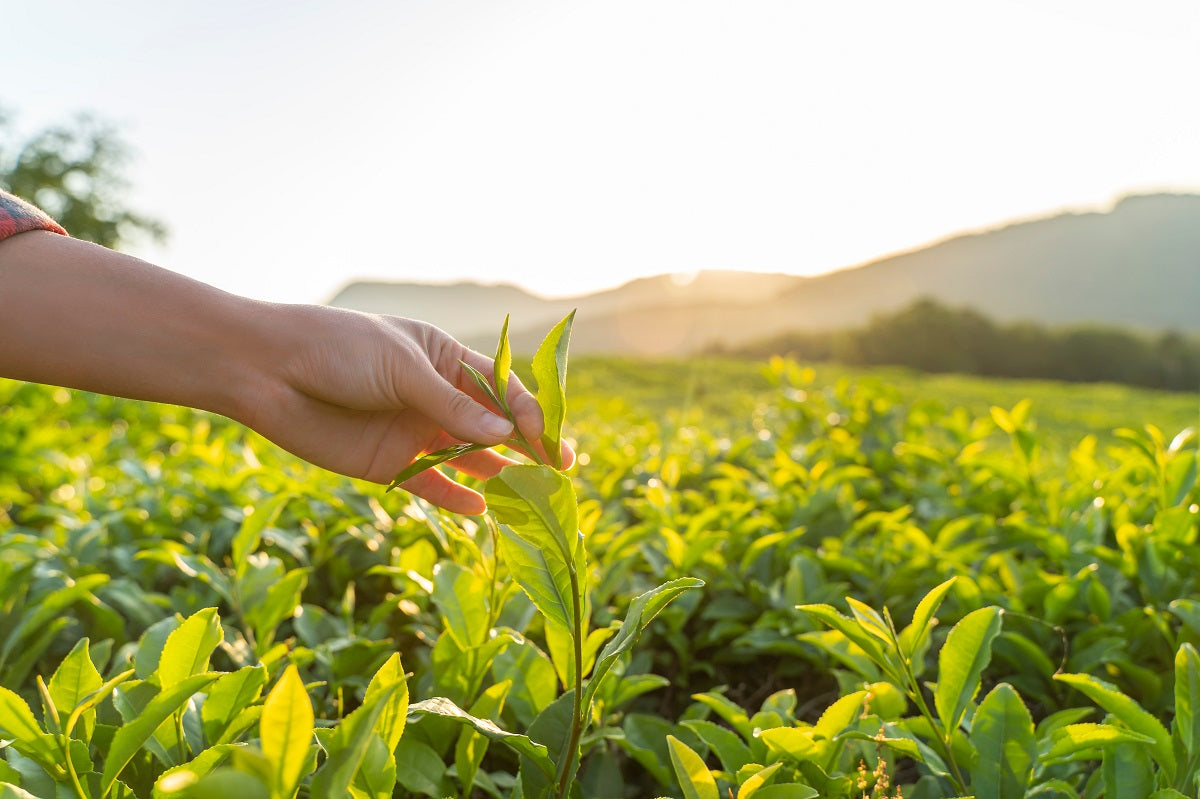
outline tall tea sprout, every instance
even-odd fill
[[[570,480],[562,471],[562,430],[565,417],[568,349],[574,311],[551,329],[533,358],[532,367],[537,383],[536,397],[546,421],[540,442],[548,464],[517,430],[517,445],[538,463],[507,466],[485,484],[484,493],[491,514],[498,524],[500,552],[509,572],[543,617],[549,653],[568,689],[538,715],[531,724],[521,754],[520,779],[524,798],[568,797],[582,759],[582,742],[591,714],[591,703],[620,656],[631,648],[641,631],[669,602],[688,589],[701,586],[703,581],[687,578],[670,581],[632,600],[624,622],[598,634],[609,639],[591,664],[591,679],[586,679],[585,645],[589,638],[588,575],[586,549],[579,529],[577,497]],[[463,364],[486,397],[517,427],[506,397],[512,363],[507,317],[500,336],[492,379]],[[464,444],[425,455],[395,478],[392,488],[423,470],[484,447],[476,444]],[[444,699],[417,705],[416,710],[461,718],[461,712]]]

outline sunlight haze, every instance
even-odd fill
[[[92,2],[9,3],[0,19],[7,62],[28,70],[27,78],[5,85],[0,101],[25,133],[87,110],[113,122],[133,148],[131,205],[166,222],[171,236],[164,246],[133,245],[133,253],[240,294],[283,301],[320,302],[351,279],[508,282],[550,297],[597,290],[643,275],[729,268],[805,275],[841,268],[954,234],[1069,208],[1103,208],[1126,193],[1200,190],[1200,107],[1195,101],[1195,76],[1200,74],[1200,5],[1191,0],[1144,2],[841,3],[620,0],[605,3],[421,1],[163,3],[156,0]]]

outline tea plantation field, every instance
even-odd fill
[[[1197,478],[1200,397],[1094,386],[1010,382],[724,360],[650,363],[580,358],[570,366],[567,431],[582,456],[562,489],[546,466],[488,489],[496,519],[446,516],[383,488],[312,469],[228,420],[187,410],[0,380],[0,797],[140,797],[647,797],[795,799],[809,797],[1197,797],[1200,753],[1200,489]],[[512,498],[546,497],[546,514],[530,514]]]

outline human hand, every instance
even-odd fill
[[[266,327],[282,332],[262,366],[267,378],[238,415],[242,421],[292,453],[332,471],[385,484],[418,456],[460,442],[503,444],[515,435],[511,422],[486,404],[483,394],[460,364],[460,360],[490,376],[493,359],[468,349],[437,327],[413,320],[318,306],[267,306]],[[401,484],[401,488],[455,513],[478,514],[486,509],[482,495],[432,468]],[[534,398],[514,374],[508,383],[507,400],[521,433],[529,441],[538,442],[543,429],[542,413]],[[515,461],[490,448],[449,460],[448,465],[472,477],[489,478]],[[564,469],[574,462],[574,451],[563,445]]]

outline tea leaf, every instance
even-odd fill
[[[1002,611],[995,607],[985,607],[968,614],[951,630],[939,654],[939,669],[937,685],[934,697],[937,713],[948,735],[958,728],[968,704],[979,690],[982,672],[991,658],[991,643],[1000,632]]]
[[[475,781],[475,776],[486,753],[490,739],[468,727],[463,728],[455,745],[455,764],[460,781],[465,790],[469,793]],[[504,706],[505,699],[512,685],[512,680],[505,680],[491,686],[483,692],[470,708],[470,716],[486,719],[500,714]]]
[[[101,793],[105,795],[113,785],[120,773],[143,745],[149,740],[161,723],[181,709],[193,695],[215,681],[218,675],[205,673],[191,676],[158,693],[146,706],[137,717],[128,722],[116,732],[106,759],[101,781]]]
[[[1006,683],[1001,683],[986,696],[975,713],[970,738],[978,756],[971,773],[971,784],[975,791],[976,799],[1024,799],[1037,757],[1032,717],[1015,690]]]
[[[44,766],[51,767],[58,761],[58,749],[52,737],[43,732],[28,704],[17,694],[6,688],[0,686],[0,733],[4,738],[13,740],[11,746],[20,752],[35,759]]]
[[[1091,749],[1098,749],[1122,743],[1136,742],[1143,743],[1153,743],[1153,739],[1135,732],[1108,724],[1078,723],[1055,728],[1047,739],[1042,740],[1039,749],[1039,761],[1043,763],[1069,757],[1079,752]]]
[[[257,700],[268,678],[267,669],[262,666],[248,666],[234,672],[222,674],[213,685],[201,708],[201,715],[206,739],[211,742],[218,741],[235,717],[244,709]]]
[[[685,799],[721,799],[716,782],[703,760],[690,748],[672,735],[668,735],[667,739],[671,761]]]
[[[598,656],[595,669],[584,690],[583,705],[586,714],[599,687],[621,654],[631,648],[642,631],[670,602],[686,591],[704,586],[704,582],[694,578],[678,578],[640,595],[631,602],[620,630],[605,645]]]
[[[737,795],[737,799],[752,799],[761,789],[765,787],[767,781],[782,767],[783,763],[775,763],[757,772],[745,780],[739,787]]]
[[[1183,744],[1184,751],[1194,758],[1200,746],[1200,655],[1190,643],[1185,643],[1180,646],[1175,659],[1175,730]]]
[[[259,726],[262,752],[271,764],[273,792],[285,799],[294,796],[303,775],[303,769],[313,742],[314,713],[307,691],[295,665],[289,665],[265,700]]]
[[[468,374],[488,399],[497,407],[503,409],[508,407],[501,401],[501,397],[497,394],[496,390],[488,380],[486,376],[469,364],[460,360],[460,365]]]
[[[1176,770],[1176,763],[1169,734],[1160,722],[1141,707],[1138,703],[1121,692],[1114,686],[1090,675],[1082,674],[1055,674],[1054,679],[1064,682],[1082,692],[1132,730],[1153,740],[1150,752],[1167,776],[1168,780],[1173,780]]]
[[[462,443],[428,454],[419,458],[395,476],[385,491],[391,491],[418,474],[426,470],[458,457],[487,448],[489,445],[473,443]]]
[[[734,774],[741,768],[752,761],[753,757],[749,748],[735,733],[713,722],[706,720],[694,719],[683,721],[680,724],[694,733],[716,754],[721,763],[723,769]]]
[[[542,613],[549,619],[567,629],[574,630],[574,607],[577,602],[582,607],[582,580],[573,578],[584,552],[578,534],[578,510],[573,487],[567,477],[547,466],[516,465],[506,467],[497,475],[486,482],[484,494],[489,507],[501,526],[501,545],[510,570],[518,583]]]
[[[409,692],[406,676],[399,653],[394,653],[376,672],[368,685],[364,699],[364,703],[369,703],[388,686],[396,684],[398,688],[385,703],[375,727],[390,753],[397,747],[406,725],[409,702]]]
[[[499,338],[496,355],[494,361],[494,381],[499,407],[505,411],[506,416],[512,416],[507,401],[507,390],[511,368],[512,359],[511,350],[508,334],[510,315],[506,315]]]
[[[934,588],[926,594],[918,604],[911,623],[900,638],[906,657],[912,657],[913,653],[921,651],[923,643],[929,634],[930,624],[948,592],[958,578],[952,577]]]
[[[375,728],[392,696],[402,687],[402,681],[381,687],[371,699],[343,719],[337,726],[326,747],[328,757],[314,775],[311,785],[310,795],[325,797],[343,796],[348,795],[351,782],[366,756],[371,741],[376,737]]]
[[[155,673],[162,689],[166,691],[186,679],[207,669],[211,654],[224,637],[216,608],[207,608],[197,612],[187,619],[167,637]]]
[[[56,707],[59,708],[60,721],[63,725],[65,734],[71,735],[72,730],[66,727],[71,712],[91,694],[103,685],[103,678],[92,662],[89,652],[89,639],[84,638],[77,642],[50,679],[48,689]],[[83,723],[83,740],[90,740],[95,715],[93,711],[88,711],[80,716]]]
[[[566,383],[569,341],[575,312],[574,310],[550,331],[536,352],[532,364],[532,371],[537,384],[536,398],[543,412],[545,425],[542,442],[551,464],[557,468],[562,469],[561,448],[561,437],[566,405]]]
[[[1155,783],[1153,765],[1144,747],[1133,744],[1123,743],[1104,749],[1101,773],[1102,771],[1105,799],[1148,799]]]
[[[546,746],[535,742],[525,735],[505,731],[489,720],[480,718],[464,711],[447,698],[437,697],[431,699],[411,704],[409,708],[409,715],[426,713],[449,719],[468,726],[491,740],[503,743],[535,764],[541,772],[549,778],[554,778],[554,765],[550,760]],[[534,728],[531,724],[531,735]]]
[[[278,493],[246,515],[231,545],[231,557],[234,567],[240,572],[246,562],[247,556],[257,551],[263,532],[267,526],[275,521],[286,504],[295,498],[291,493]]]

